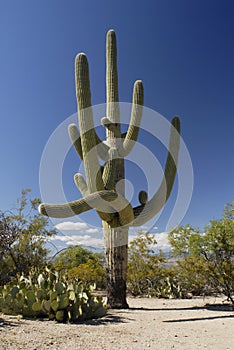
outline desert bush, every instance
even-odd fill
[[[197,245],[201,238],[201,236],[198,229],[193,227],[190,224],[185,226],[179,226],[174,230],[170,232],[168,236],[170,243],[172,247],[172,254],[175,258],[176,262],[171,268],[174,277],[177,281],[181,288],[183,296],[190,295],[202,295],[210,293],[210,287],[207,282],[207,266],[203,263],[205,263],[204,258],[200,253]]]
[[[70,246],[59,254],[55,259],[53,263],[53,267],[62,274],[66,273],[69,279],[73,280],[75,279],[81,281],[85,284],[95,284],[97,289],[105,289],[106,285],[106,274],[104,265],[103,260],[103,255],[100,253],[95,253],[78,245],[74,246]]]
[[[190,292],[196,295],[216,293],[222,293],[227,296],[228,300],[234,303],[234,232],[233,209],[233,204],[232,207],[225,206],[224,217],[218,220],[213,220],[205,227],[204,231],[201,235],[198,230],[188,225],[184,227],[181,226],[169,233],[169,239],[172,246],[172,250],[177,257],[177,264],[175,268],[175,274],[184,292]]]
[[[154,235],[140,231],[135,239],[130,243],[129,250],[128,276],[127,281],[128,292],[135,296],[140,295],[144,295],[169,298],[177,298],[182,297],[180,287],[169,269],[165,268],[165,258],[162,252],[156,253],[153,248],[156,244],[156,240],[154,239]]]
[[[205,227],[205,232],[199,244],[200,253],[204,258],[205,264],[207,271],[206,275],[210,285],[214,289],[218,292],[226,295],[228,300],[234,304],[234,221],[225,217],[224,219],[211,221],[209,226]]]
[[[68,270],[68,277],[71,279],[76,279],[82,281],[82,283],[90,285],[90,284],[94,284],[95,285],[97,289],[101,289],[101,290],[105,289],[106,285],[106,276],[105,269],[101,261],[97,260],[89,259],[87,262],[76,267],[74,267]]]
[[[188,255],[188,256],[181,260],[177,260],[176,264],[173,266],[171,268],[174,278],[177,282],[178,286],[179,286],[183,297],[191,296],[210,295],[214,291],[211,287],[209,283],[207,283],[207,267],[202,256],[200,257],[196,257]]]
[[[57,232],[55,230],[50,228],[49,225],[48,219],[39,214],[37,208],[40,201],[38,198],[30,199],[29,197],[30,189],[26,189],[21,191],[21,196],[17,201],[17,206],[15,210],[4,212],[0,212],[0,285],[7,283],[10,279],[15,277],[19,273],[23,273],[27,274],[32,267],[39,267],[44,268],[47,262],[49,250],[45,246],[47,239]]]

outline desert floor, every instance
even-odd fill
[[[88,321],[82,324],[60,324],[53,321],[20,319],[19,317],[0,315],[0,349],[25,349],[33,349],[38,350],[43,349],[92,350],[90,349],[141,350],[147,349],[168,350],[172,349],[181,350],[211,349],[216,350],[234,350],[234,311],[230,306],[223,302],[224,298],[201,298],[186,300],[171,300],[148,298],[128,298],[130,310],[110,310],[103,319]]]

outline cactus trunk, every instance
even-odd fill
[[[103,221],[104,238],[105,246],[106,271],[107,275],[107,306],[111,308],[128,308],[126,298],[127,256],[128,256],[128,228],[126,227],[123,228],[119,227],[112,228],[108,223]]]

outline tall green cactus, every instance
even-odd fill
[[[84,198],[75,201],[59,205],[51,204],[40,204],[39,211],[43,214],[51,217],[62,218],[80,214],[91,209],[95,208],[103,223],[106,261],[107,275],[107,304],[113,308],[127,308],[126,293],[127,254],[128,238],[128,230],[130,226],[139,226],[144,224],[161,210],[169,196],[173,186],[176,170],[180,140],[180,122],[178,117],[173,117],[170,137],[169,148],[163,179],[159,188],[153,197],[149,200],[146,191],[139,191],[139,206],[133,208],[125,197],[124,181],[124,157],[130,153],[137,139],[141,121],[144,97],[144,93],[142,81],[136,81],[134,85],[132,103],[131,118],[127,133],[121,135],[120,113],[118,91],[117,59],[116,38],[114,29],[107,32],[106,49],[106,116],[102,118],[101,123],[106,129],[106,142],[101,141],[95,131],[91,103],[91,98],[88,63],[86,56],[82,53],[77,55],[75,64],[76,86],[76,92],[78,104],[79,130],[74,123],[69,126],[69,134],[74,147],[84,164],[86,181],[81,174],[75,174],[74,179],[76,185]],[[100,166],[98,157],[105,161],[104,167]]]

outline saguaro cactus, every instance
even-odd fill
[[[120,113],[118,91],[117,56],[115,31],[111,30],[107,32],[106,49],[106,115],[101,121],[106,130],[106,142],[100,140],[95,130],[93,121],[88,63],[86,55],[82,53],[77,55],[75,64],[76,90],[78,105],[79,131],[75,124],[69,125],[69,134],[74,147],[84,164],[86,181],[80,173],[75,174],[74,179],[76,185],[82,194],[83,198],[76,201],[63,204],[40,204],[39,211],[43,214],[51,217],[64,218],[79,214],[94,208],[102,220],[104,236],[107,276],[107,302],[110,308],[127,308],[126,293],[126,284],[128,237],[128,230],[130,226],[141,226],[155,215],[164,205],[169,196],[173,186],[176,170],[180,139],[180,123],[178,117],[174,117],[172,122],[168,154],[165,167],[164,176],[158,190],[149,201],[146,191],[139,191],[139,206],[133,207],[125,197],[124,181],[124,157],[130,153],[138,136],[142,114],[144,94],[142,81],[138,80],[134,83],[131,116],[127,133],[121,135]],[[105,165],[100,167],[98,157],[105,161]]]

